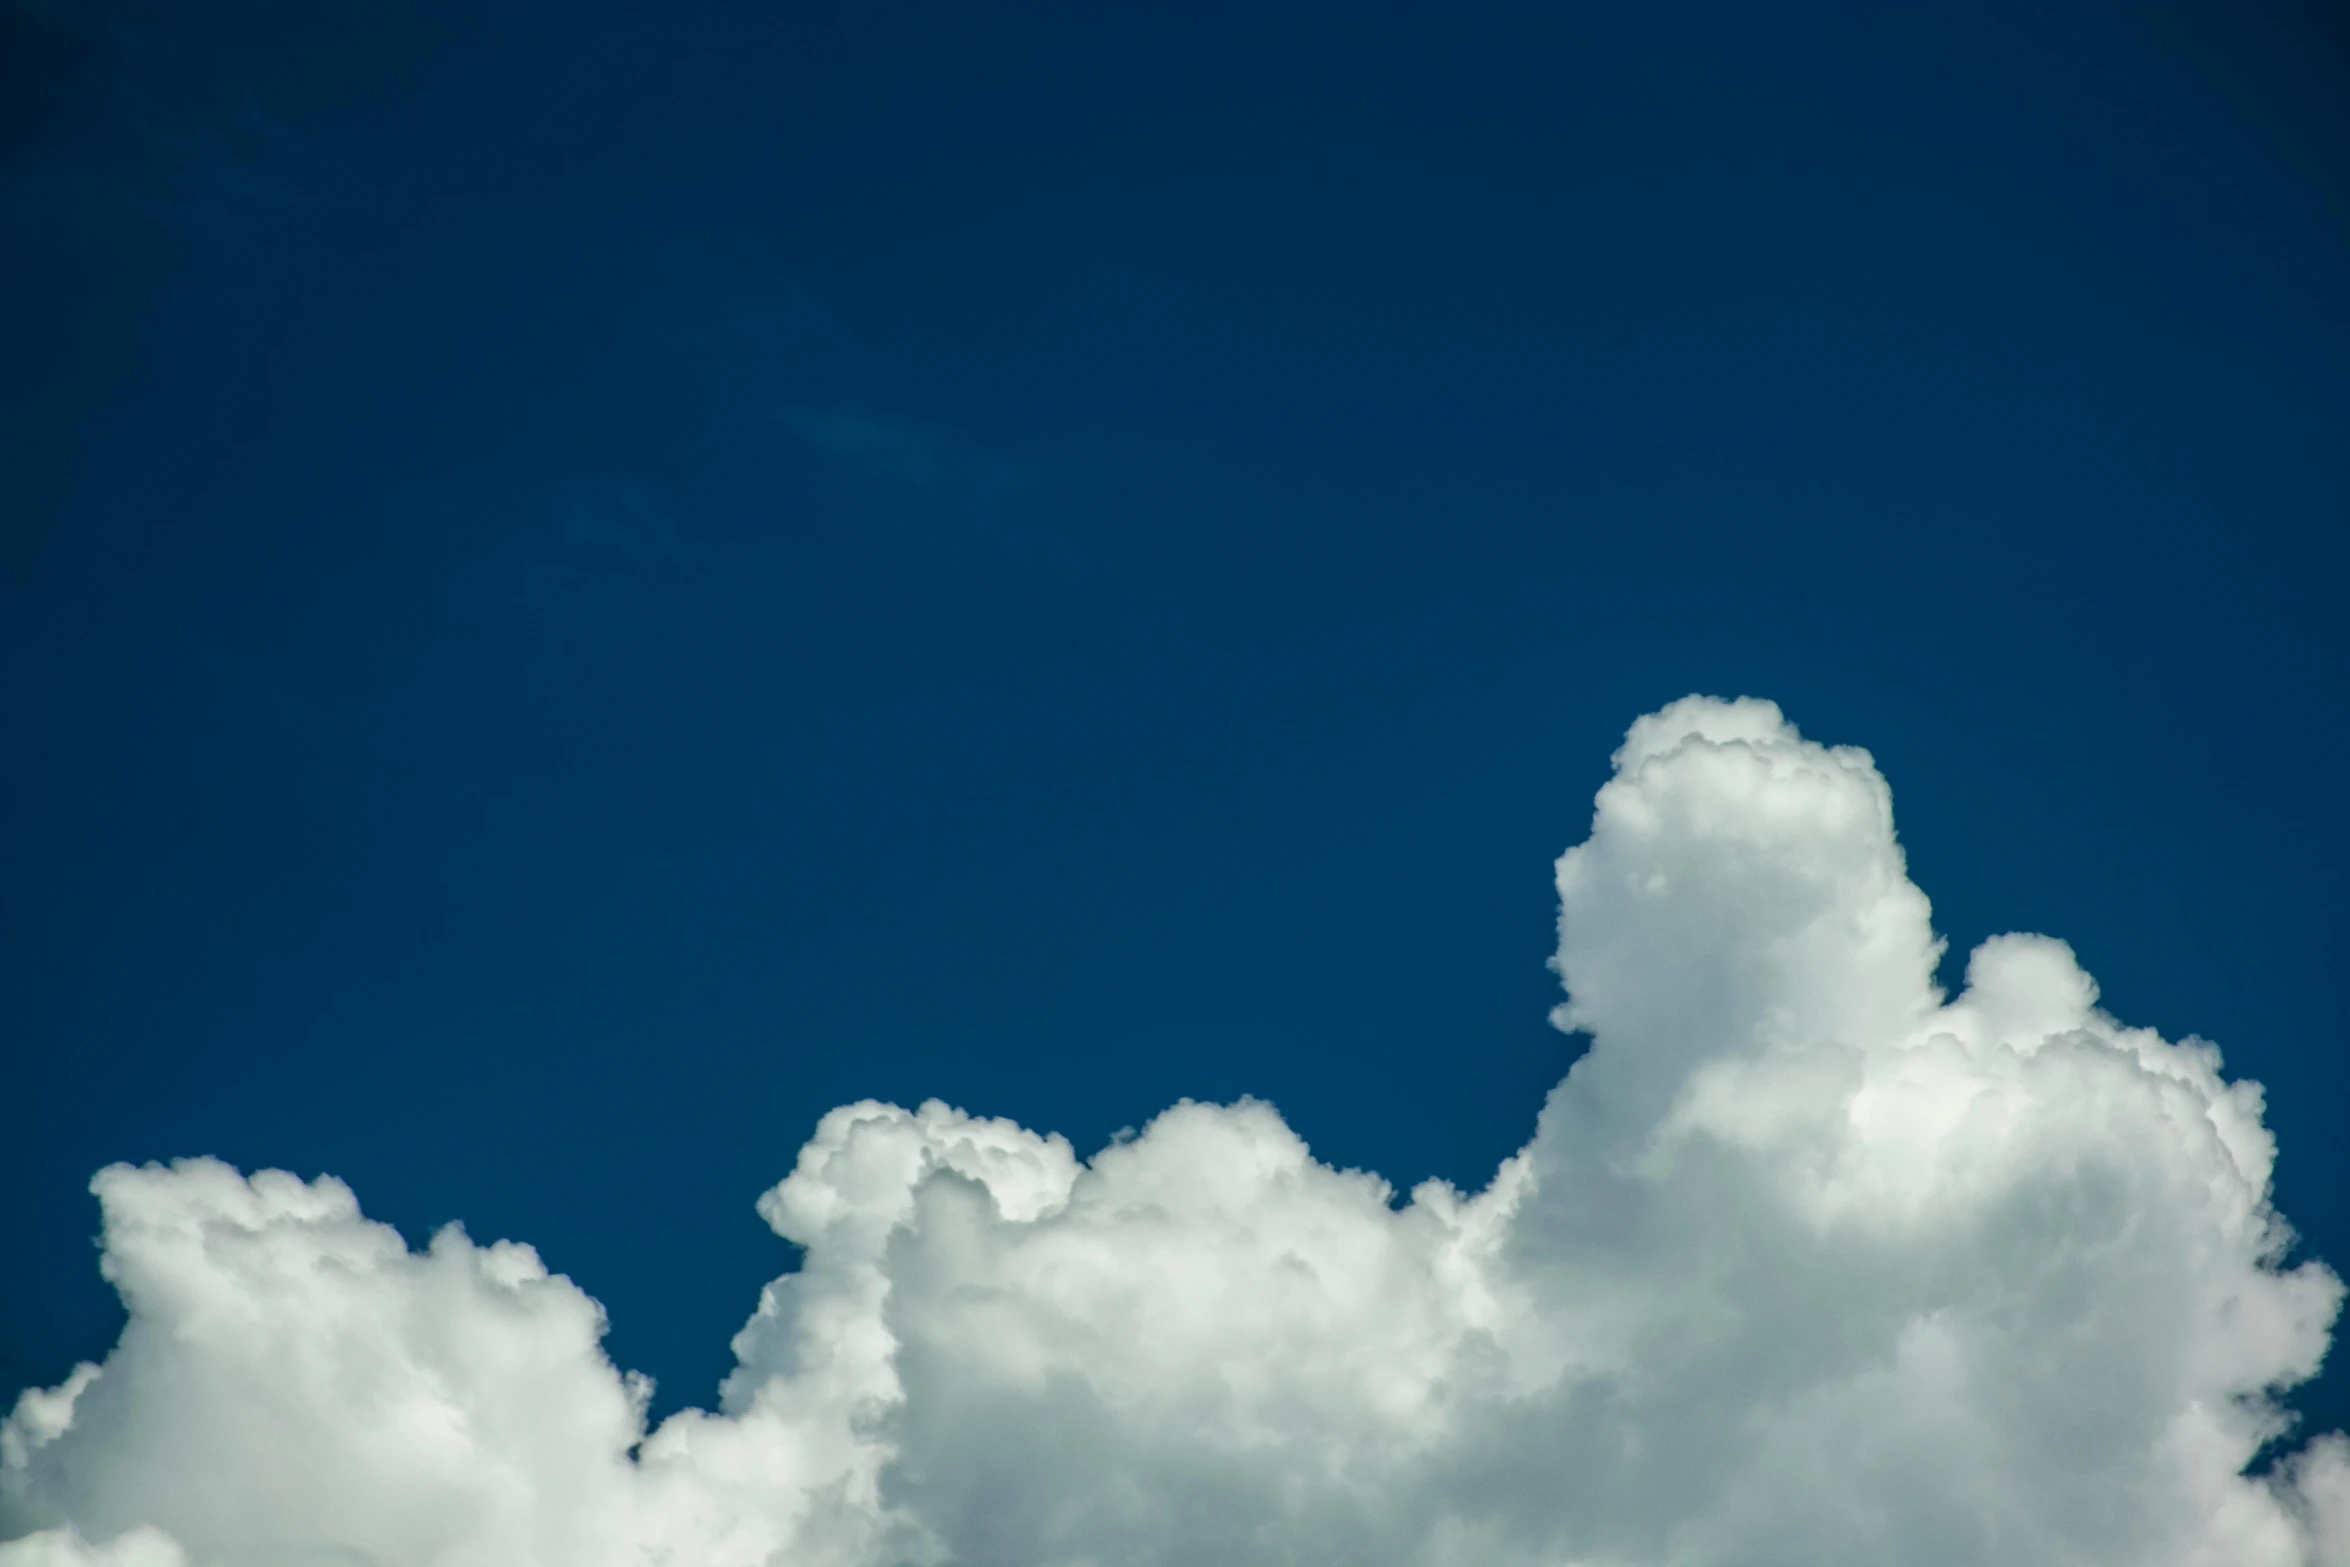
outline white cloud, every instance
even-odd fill
[[[947,1109],[853,1105],[830,1114],[760,1211],[806,1258],[764,1292],[717,1412],[685,1412],[645,1435],[643,1389],[602,1357],[600,1308],[525,1247],[445,1232],[421,1255],[363,1216],[343,1185],[199,1162],[100,1173],[108,1271],[131,1319],[107,1365],[20,1400],[0,1445],[1,1566],[242,1567],[265,1563],[459,1567],[900,1563],[1799,1564],[2249,1566],[2350,1562],[2350,1446],[2324,1437],[2259,1479],[2241,1470],[2282,1424],[2270,1395],[2314,1374],[2343,1290],[2324,1267],[2278,1268],[2289,1234],[2267,1203],[2273,1149],[2256,1085],[2225,1080],[2216,1050],[2116,1023],[2061,942],[2015,935],[1982,946],[1955,1001],[1932,987],[1939,946],[1893,836],[1889,792],[1865,753],[1804,743],[1768,703],[1687,700],[1634,725],[1584,843],[1559,861],[1561,1020],[1596,1042],[1547,1102],[1535,1138],[1474,1197],[1431,1182],[1400,1206],[1377,1177],[1320,1166],[1270,1107],[1182,1105],[1082,1164],[1064,1141]]]

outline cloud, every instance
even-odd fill
[[[1020,487],[1024,477],[1021,467],[1010,459],[969,443],[950,439],[911,420],[837,408],[826,410],[792,409],[783,414],[785,425],[804,442],[864,474],[934,496],[951,496],[981,501],[998,499]]]
[[[1083,1163],[1065,1141],[943,1107],[834,1110],[759,1210],[805,1261],[762,1293],[719,1404],[644,1430],[645,1387],[604,1360],[600,1308],[520,1244],[477,1245],[453,1227],[414,1254],[339,1183],[195,1162],[101,1172],[106,1268],[131,1316],[107,1364],[21,1399],[0,1444],[1,1567],[300,1564],[1221,1563],[1564,1564],[2108,1564],[2255,1567],[2350,1562],[2350,1446],[2329,1435],[2256,1477],[2243,1469],[2285,1426],[2271,1395],[2315,1373],[2343,1290],[2322,1265],[2280,1266],[2291,1235],[2267,1201],[2273,1152],[2257,1084],[2227,1081],[2216,1049],[2119,1024],[2059,941],[2008,935],[1977,949],[1955,1000],[1932,985],[1940,947],[1895,841],[1888,788],[1865,753],[1804,742],[1768,703],[1686,700],[1633,726],[1584,842],[1559,860],[1561,1020],[1595,1042],[1546,1102],[1535,1137],[1474,1196],[1429,1182],[1401,1203],[1377,1176],[1320,1165],[1270,1106],[1182,1104]]]

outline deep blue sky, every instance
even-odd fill
[[[198,1154],[340,1175],[414,1239],[442,1220],[530,1241],[612,1308],[614,1356],[662,1379],[661,1407],[708,1400],[758,1284],[791,1260],[750,1209],[833,1103],[937,1096],[1096,1144],[1180,1097],[1269,1097],[1329,1161],[1477,1185],[1524,1136],[1573,1047],[1549,1029],[1550,879],[1630,718],[1688,690],[1773,696],[1815,738],[1868,745],[1891,777],[1911,862],[1957,952],[2012,927],[2069,938],[2125,1020],[2210,1037],[2270,1089],[2283,1205],[2315,1252],[2350,1266],[2341,534],[2350,508],[2350,27],[2321,4],[1556,7],[779,5],[27,4],[0,5],[0,648],[4,669],[0,1396],[105,1351],[121,1318],[93,1265],[88,1174],[107,1161]],[[2304,1400],[2325,1425],[2350,1420],[2350,1374]]]

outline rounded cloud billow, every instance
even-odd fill
[[[2315,1373],[2343,1291],[2323,1265],[2280,1266],[2290,1232],[2268,1203],[2273,1150],[2257,1085],[2226,1080],[2214,1048],[2120,1025],[2059,941],[2009,935],[1974,952],[1963,995],[1941,996],[1927,898],[1907,879],[1885,784],[1866,753],[1805,742],[1769,703],[1688,699],[1633,725],[1584,843],[1559,860],[1561,1020],[1595,1041],[1547,1102],[1535,1137],[1475,1196],[1429,1182],[1399,1208],[1376,1176],[1321,1166],[1269,1106],[1183,1104],[1083,1163],[1064,1140],[944,1108],[857,1104],[830,1113],[760,1211],[806,1258],[762,1293],[719,1407],[644,1429],[645,1386],[604,1359],[599,1306],[520,1244],[476,1245],[453,1228],[414,1254],[339,1184],[201,1162],[101,1172],[106,1268],[131,1316],[108,1362],[20,1398],[0,1443],[0,1567],[462,1567],[1242,1563],[1625,1567],[1961,1563],[2261,1567],[2350,1562],[2350,1446],[2323,1435],[2258,1477],[2244,1468],[2285,1426],[2272,1395]]]

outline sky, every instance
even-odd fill
[[[1602,1287],[1556,1193],[1621,1193],[1571,1155],[1579,1115],[1626,1138],[1698,1113],[1605,1094],[1615,1068],[1712,937],[1636,942],[1621,1010],[1588,1011],[1563,852],[1607,859],[1606,810],[1720,751],[1892,801],[1790,848],[1932,900],[1899,945],[1957,998],[1987,937],[2039,932],[2096,978],[2100,1023],[2047,957],[2060,1015],[2241,1117],[2186,1038],[2265,1087],[2280,1254],[2211,1241],[2254,1294],[2348,1265],[2340,603],[2350,430],[2350,23],[2320,4],[1414,8],[4,3],[0,16],[0,693],[0,922],[0,1399],[121,1355],[106,1410],[170,1430],[139,1388],[181,1386],[117,1299],[159,1214],[360,1248],[394,1295],[443,1276],[529,1282],[511,1238],[585,1294],[540,1293],[587,1427],[754,1437],[768,1397],[871,1498],[821,1540],[842,1561],[1131,1551],[1130,1519],[1043,1545],[1028,1512],[986,1516],[953,1411],[988,1408],[999,1341],[953,1315],[957,1218],[913,1219],[886,1255],[817,1222],[828,1150],[896,1137],[1030,1227],[1189,1167],[1286,1169],[1376,1242],[1441,1273],[1423,1233],[1502,1235],[1480,1287],[1532,1302],[1500,1327],[1439,1292],[1406,1345],[1376,1313],[1315,1330],[1442,1386],[1457,1443],[1395,1483],[1427,1561],[1566,1547],[1518,1515],[1495,1410],[1567,1365],[1573,1301],[1675,1298],[1734,1182],[1652,1192],[1655,1251]],[[905,1351],[887,1454],[807,1384],[822,1356],[729,1341],[803,1257],[808,1296],[891,1280]],[[1582,1549],[1693,1563],[1739,1539],[1837,1561],[1807,1495],[1724,1457],[1703,1509],[1660,1477]],[[6,1533],[117,1507],[185,1458],[127,1449],[5,1513]],[[1883,1015],[1785,1001],[1878,1068],[1939,1013],[1906,968]],[[1101,1462],[1228,1497],[1214,1463],[1129,1444],[1107,1359],[1060,1369],[1102,1397]],[[2113,1164],[2160,1235],[2203,1147]],[[328,1185],[247,1186],[264,1169],[335,1180],[414,1248],[457,1220],[479,1249],[390,1254]],[[1659,1376],[1653,1438],[1699,1454],[1703,1369]],[[2307,1434],[2350,1426],[2350,1374],[2332,1366],[2283,1394]],[[2292,1382],[2316,1353],[2301,1327],[2207,1331]],[[2081,1153],[2054,1066],[2030,1066],[2031,1146]],[[953,1164],[971,1138],[1035,1174],[1049,1200]],[[2034,1050],[1981,1003],[1949,1026],[1970,1050]],[[1764,942],[1771,918],[1730,894],[1692,927]],[[1113,1226],[1085,1256],[1130,1282],[1155,1253]],[[2022,1330],[1968,1352],[2010,1375],[2055,1341]],[[1795,1154],[1699,1117],[1696,1132],[1784,1174]],[[1700,822],[1658,864],[1745,864]],[[1835,1274],[1909,1279],[1924,1231]],[[154,1550],[250,1550],[193,1514]],[[1452,1359],[1475,1333],[1502,1345],[1489,1398]],[[1495,1173],[1522,1153],[1553,1197],[1519,1202]],[[1265,1261],[1201,1252],[1193,1276],[1245,1282]],[[1617,751],[1652,713],[1697,740]],[[2156,1112],[2123,1095],[2106,1129],[2126,1147]],[[1817,953],[1792,996],[1861,981]],[[1377,1425],[1333,1393],[1296,1396],[1350,1430]],[[1788,1104],[1830,1091],[1775,1054]],[[2024,1521],[1982,1550],[2058,1550]],[[1431,1177],[1459,1191],[1453,1218],[1409,1195]],[[464,1560],[392,1540],[378,1560]],[[2255,1430],[2256,1469],[2299,1449]],[[181,1176],[94,1175],[187,1157]],[[825,1120],[868,1099],[908,1118]]]

